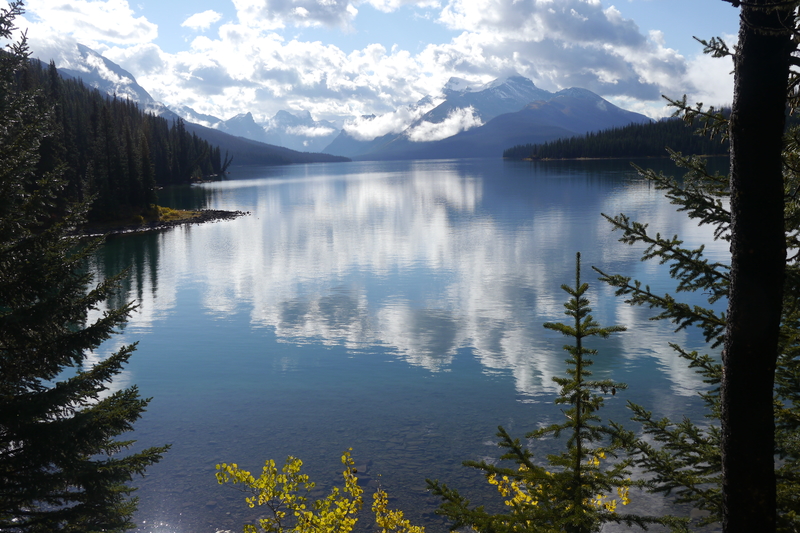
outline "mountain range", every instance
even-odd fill
[[[250,137],[241,135],[237,131],[226,132],[224,128],[213,127],[220,121],[211,116],[198,114],[185,107],[181,107],[174,111],[162,103],[157,101],[142,87],[138,84],[132,74],[88,47],[78,44],[77,53],[71,59],[69,66],[57,69],[63,77],[80,79],[86,85],[119,98],[127,98],[137,103],[141,109],[170,120],[184,119],[186,129],[201,138],[219,147],[222,153],[227,153],[231,155],[235,164],[262,164],[266,165],[281,164],[345,161],[349,158],[327,154],[293,150],[284,146],[273,145]]]
[[[169,119],[182,118],[190,131],[232,153],[237,163],[281,163],[352,159],[371,160],[482,157],[501,157],[504,149],[520,144],[536,143],[634,123],[651,122],[647,116],[622,109],[587,89],[571,88],[553,93],[537,87],[530,79],[517,75],[501,78],[484,85],[474,85],[460,78],[451,78],[438,95],[429,95],[407,108],[416,119],[404,129],[370,138],[359,132],[358,127],[383,117],[369,116],[347,121],[342,128],[333,122],[313,119],[308,111],[279,111],[271,118],[259,123],[249,111],[225,120],[198,112],[187,106],[167,106],[154,100],[129,72],[86,46],[78,45],[78,54],[68,67],[59,69],[62,75],[82,79],[84,83],[107,93],[134,100],[145,110]]]
[[[345,130],[323,151],[330,153],[364,160],[488,157],[501,157],[504,149],[519,144],[536,143],[634,123],[650,122],[649,118],[641,114],[622,109],[586,89],[572,88],[553,93],[536,87],[531,80],[520,76],[510,76],[476,88],[464,84],[462,80],[454,78],[444,87],[445,100],[422,116],[401,133],[388,135],[369,141],[359,141]],[[464,129],[444,138],[436,138],[437,127],[447,132],[449,124],[460,120]],[[424,137],[425,132],[431,134],[430,141]]]

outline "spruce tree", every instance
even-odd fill
[[[0,176],[0,532],[73,532],[122,531],[132,527],[131,518],[136,506],[129,480],[160,459],[166,448],[151,448],[135,454],[120,454],[134,442],[118,439],[144,411],[148,401],[141,398],[135,386],[114,391],[111,380],[120,372],[135,348],[127,345],[97,364],[87,365],[87,356],[122,325],[133,308],[130,304],[100,314],[94,313],[116,290],[114,278],[94,285],[85,262],[99,243],[84,243],[69,234],[83,219],[86,209],[84,205],[60,205],[59,199],[68,183],[58,169],[41,174],[39,167],[39,148],[52,132],[54,113],[41,111],[35,91],[20,88],[20,75],[28,66],[28,51],[24,37],[0,53]],[[0,37],[10,39],[22,2],[13,2],[0,12]]]
[[[621,512],[623,506],[629,504],[629,488],[638,484],[630,479],[630,460],[618,457],[623,446],[614,438],[616,430],[603,424],[597,412],[604,406],[604,398],[626,388],[625,384],[607,380],[592,380],[590,368],[597,350],[586,347],[586,339],[593,337],[607,338],[610,334],[625,330],[622,326],[602,327],[594,321],[586,294],[589,285],[580,281],[580,254],[576,256],[575,286],[561,285],[570,298],[565,304],[565,313],[572,323],[546,323],[544,327],[561,333],[575,341],[563,347],[568,353],[566,376],[552,378],[561,388],[555,403],[564,406],[564,421],[534,431],[526,435],[526,439],[538,440],[566,435],[566,449],[560,453],[547,455],[547,466],[538,465],[531,450],[499,427],[499,446],[507,451],[500,459],[516,463],[512,468],[484,462],[468,461],[464,464],[482,471],[505,499],[508,513],[490,514],[483,506],[473,507],[456,491],[437,481],[428,481],[430,490],[444,500],[437,512],[451,519],[453,530],[464,527],[487,533],[536,531],[545,532],[589,533],[599,531],[604,523],[613,522],[644,527],[652,523],[668,523],[680,525],[680,521],[668,519],[663,520]]]

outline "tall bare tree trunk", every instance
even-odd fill
[[[725,533],[771,533],[776,528],[776,497],[774,463],[773,391],[785,266],[784,199],[781,156],[787,98],[787,84],[792,46],[789,29],[793,26],[794,7],[785,5],[770,9],[767,5],[786,4],[777,0],[750,0],[741,7],[739,43],[735,58],[735,76],[734,97],[730,124],[731,162],[732,264],[726,338],[723,354],[724,370],[721,388],[722,407],[723,529]]]

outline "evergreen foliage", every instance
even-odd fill
[[[31,60],[23,71],[17,73],[18,82],[11,90],[37,90],[37,104],[41,113],[53,109],[53,132],[39,147],[39,172],[50,171],[62,166],[67,182],[66,193],[70,199],[94,199],[87,217],[92,221],[125,218],[152,210],[157,201],[157,187],[185,183],[208,176],[223,174],[233,160],[227,153],[223,157],[219,149],[187,130],[183,121],[179,119],[170,124],[168,120],[143,112],[134,102],[104,95],[97,90],[86,88],[80,80],[61,78],[53,62],[46,67],[39,61]]]
[[[585,339],[592,337],[605,338],[626,328],[619,326],[601,327],[594,321],[586,294],[589,285],[580,281],[580,254],[577,254],[575,286],[562,285],[562,289],[569,294],[565,314],[571,318],[571,324],[547,322],[544,326],[575,340],[564,348],[568,353],[566,376],[552,378],[561,388],[556,404],[568,406],[563,412],[566,420],[526,434],[527,439],[567,436],[565,451],[547,456],[547,468],[534,462],[534,454],[517,439],[513,439],[503,428],[499,428],[500,447],[508,450],[500,459],[515,462],[515,467],[500,466],[484,462],[466,461],[465,465],[478,469],[486,475],[488,482],[496,487],[509,509],[507,513],[489,514],[482,506],[474,507],[456,491],[437,481],[428,481],[430,491],[444,500],[437,512],[452,519],[452,530],[467,527],[482,532],[520,532],[524,531],[586,533],[599,531],[603,523],[612,522],[643,526],[655,522],[681,524],[676,520],[663,520],[620,512],[617,506],[629,504],[629,488],[638,484],[630,479],[630,459],[616,459],[623,450],[620,442],[613,438],[616,432],[612,427],[603,425],[597,413],[603,406],[605,396],[627,388],[624,384],[606,380],[591,380],[592,356],[597,355],[597,350],[585,347]]]
[[[711,389],[701,395],[708,409],[706,421],[658,419],[644,407],[629,402],[634,421],[641,424],[643,434],[639,436],[616,426],[622,439],[630,449],[636,465],[649,475],[655,491],[675,495],[677,503],[687,503],[709,514],[697,521],[696,526],[722,522],[723,512],[720,386],[724,369],[717,358],[671,344],[676,353],[701,375]],[[800,270],[797,260],[800,255],[800,198],[800,129],[794,127],[787,132],[784,153],[786,267],[786,272],[774,392],[775,445],[777,489],[777,531],[788,533],[800,530],[800,389]],[[671,275],[677,282],[677,291],[704,294],[709,307],[685,304],[677,295],[657,293],[641,282],[624,276],[608,274],[596,268],[601,280],[617,288],[617,295],[625,297],[627,303],[657,310],[654,320],[670,320],[679,330],[691,326],[699,327],[712,349],[724,343],[728,318],[724,312],[717,312],[710,306],[728,295],[731,283],[730,265],[710,261],[703,256],[703,247],[689,250],[678,236],[668,237],[648,232],[648,226],[621,214],[613,217],[604,215],[622,235],[620,241],[630,245],[645,245],[641,260],[655,260],[669,265]],[[699,223],[713,225],[715,238],[730,241],[732,237],[728,177],[708,171],[703,159],[672,153],[672,159],[687,172],[680,182],[661,173],[639,168],[639,172],[665,194],[678,208]],[[729,120],[715,108],[691,107],[681,100],[671,102],[689,123],[701,122],[701,131],[713,136],[726,136]]]
[[[635,123],[621,127],[617,127],[568,138],[563,138],[539,144],[518,145],[504,151],[503,157],[514,159],[557,159],[663,157],[667,148],[689,155],[728,155],[729,145],[726,139],[719,141],[694,133],[699,124],[694,128],[687,128],[681,119],[671,118],[651,123]]]
[[[131,429],[149,401],[140,397],[136,386],[115,390],[111,384],[134,350],[134,345],[125,346],[99,363],[88,365],[89,354],[124,323],[133,306],[128,304],[96,316],[98,307],[116,291],[114,278],[93,286],[84,264],[98,244],[83,244],[70,235],[70,229],[81,222],[87,207],[62,200],[71,183],[64,166],[40,157],[45,146],[58,146],[59,110],[45,107],[42,91],[29,84],[28,50],[24,38],[0,55],[0,187],[0,532],[68,532],[123,531],[130,528],[135,505],[128,482],[158,460],[167,448],[150,448],[135,454],[119,455],[134,442],[116,438]],[[21,2],[13,2],[0,12],[0,38],[9,39],[15,18],[22,13]]]

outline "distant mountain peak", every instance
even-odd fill
[[[602,97],[591,91],[586,89],[575,87],[564,89],[555,93],[554,97],[565,96],[595,101],[603,100]]]
[[[137,83],[133,75],[121,67],[85,45],[76,42],[75,48],[71,49],[60,50],[60,56],[57,63],[63,65],[58,70],[63,75],[73,78],[81,78],[85,84],[108,94],[132,100],[143,106],[152,106],[156,103],[149,93]]]
[[[199,113],[189,106],[183,105],[177,106],[169,106],[169,109],[174,113],[186,121],[199,124],[206,127],[215,127],[219,123],[223,121],[217,117],[210,115]]]
[[[443,87],[443,91],[446,95],[449,92],[453,92],[457,93],[468,92],[472,91],[478,85],[463,78],[457,77],[451,77],[448,81]]]
[[[480,87],[477,91],[490,90],[505,85],[516,84],[529,85],[535,87],[533,81],[515,72],[506,76],[500,77],[487,83]]]
[[[296,112],[292,112],[285,110],[279,110],[267,123],[268,129],[285,125],[293,126],[304,125],[312,125],[314,121],[309,111],[305,110],[301,110]]]

